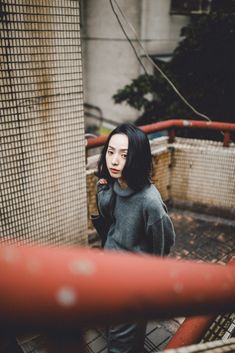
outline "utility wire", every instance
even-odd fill
[[[110,2],[111,7],[113,12],[114,13],[117,20],[125,36],[132,48],[135,54],[135,55],[144,71],[147,76],[148,74],[145,67],[144,66],[134,46],[131,39],[130,39],[123,26],[115,9],[114,8],[112,0],[109,0]],[[120,12],[119,6],[117,6],[118,8]],[[117,5],[117,3],[115,4]]]
[[[116,6],[123,18],[125,22],[133,32],[137,42],[144,52],[148,60],[158,71],[165,79],[169,84],[182,101],[197,115],[207,120],[207,121],[211,121],[211,119],[206,115],[200,112],[191,105],[188,101],[179,91],[173,83],[162,70],[152,59],[149,55],[139,39],[137,34],[134,28],[128,20],[122,10],[118,4],[116,0],[114,0],[114,2]],[[118,21],[118,22],[128,41],[131,45],[134,51],[136,56],[142,67],[146,75],[148,75],[147,71],[142,62],[135,49],[122,24],[117,13],[114,8],[112,0],[110,0],[111,7]]]

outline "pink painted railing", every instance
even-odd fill
[[[193,129],[200,129],[215,130],[223,132],[223,136],[224,146],[229,146],[230,140],[230,136],[231,132],[235,132],[235,124],[231,123],[215,122],[208,122],[192,120],[183,120],[174,119],[170,120],[164,121],[147,125],[140,127],[140,128],[147,133],[151,133],[164,130],[168,130],[171,143],[173,141],[175,134],[175,128],[180,127],[185,127]],[[108,136],[100,136],[95,138],[91,138],[87,140],[87,149],[100,146],[104,144]]]

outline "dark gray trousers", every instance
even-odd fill
[[[107,333],[108,353],[142,353],[144,348],[144,343],[146,328],[146,322],[142,321],[142,322],[123,324],[108,327]]]

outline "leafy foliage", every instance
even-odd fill
[[[182,33],[183,39],[175,50],[171,61],[167,63],[157,62],[179,90],[194,107],[199,111],[207,115],[212,120],[231,122],[235,122],[235,111],[234,107],[235,95],[235,0],[214,0],[212,10],[210,15],[192,16],[190,24],[182,29]],[[125,103],[141,112],[136,124],[145,124],[160,120],[168,119],[173,117],[201,119],[201,117],[193,113],[191,109],[185,105],[157,70],[153,75],[141,75],[116,93],[113,97],[115,103]]]

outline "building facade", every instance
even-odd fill
[[[114,104],[112,97],[118,90],[142,73],[144,73],[130,45],[126,39],[114,13],[111,6],[111,1],[105,0],[87,0],[83,2],[82,11],[82,40],[84,75],[84,86],[85,102],[92,106],[98,107],[101,111],[100,115],[112,121],[116,124],[126,121],[133,121],[138,117],[138,112],[131,108],[124,105]],[[172,54],[180,39],[181,28],[188,23],[189,19],[188,14],[181,11],[176,12],[177,6],[170,0],[128,0],[130,1],[118,0],[118,4],[128,21],[133,26],[138,37],[149,54],[167,60]],[[135,35],[122,17],[114,1],[112,1],[113,7],[118,14],[127,33],[149,73],[153,73],[153,67],[148,63],[144,54],[136,40]]]

